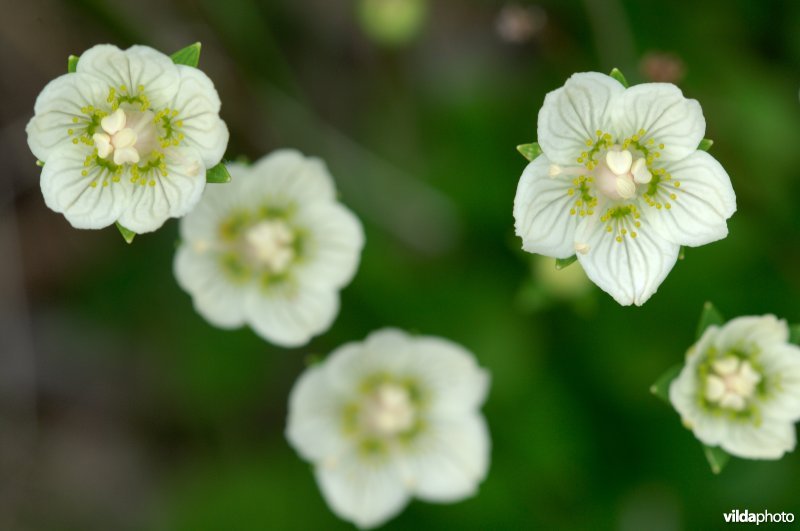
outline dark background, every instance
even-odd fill
[[[448,337],[470,348],[494,377],[485,411],[493,438],[492,468],[477,497],[449,507],[413,502],[389,529],[706,529],[724,526],[722,514],[733,509],[800,513],[800,453],[776,462],[732,461],[720,477],[711,474],[699,445],[671,409],[650,395],[647,388],[666,368],[680,361],[691,342],[703,302],[711,299],[725,316],[770,313],[799,322],[800,101],[800,2],[731,0],[703,1],[591,0],[530,3],[400,0],[388,17],[379,17],[381,4],[330,0],[237,1],[169,0],[116,1],[0,0],[0,53],[0,529],[114,530],[345,529],[323,502],[310,471],[283,439],[287,394],[309,358],[387,325]],[[327,160],[346,204],[364,220],[368,239],[358,276],[343,293],[342,310],[332,329],[303,348],[287,351],[266,344],[249,330],[218,331],[199,318],[171,275],[177,221],[126,246],[116,230],[78,231],[43,205],[34,158],[27,149],[24,130],[36,96],[48,80],[66,72],[66,58],[98,43],[147,44],[169,53],[198,40],[203,44],[200,66],[214,80],[223,102],[222,115],[232,132],[227,156],[255,159],[278,147],[294,147]],[[523,254],[513,233],[512,200],[525,162],[513,147],[536,139],[536,116],[545,95],[576,71],[608,71],[616,65],[635,83],[656,79],[674,82],[703,105],[714,154],[730,173],[739,203],[726,240],[689,251],[644,308],[624,308],[582,278],[577,264],[559,273]]]

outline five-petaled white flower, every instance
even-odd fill
[[[488,472],[490,440],[486,424],[479,410],[485,399],[489,383],[488,374],[477,365],[472,354],[453,342],[437,337],[414,337],[394,328],[373,332],[363,343],[349,343],[337,349],[323,362],[308,369],[296,383],[290,395],[287,438],[302,457],[314,464],[316,479],[328,504],[337,515],[362,527],[375,527],[402,511],[412,496],[432,502],[454,502],[474,494]]]
[[[315,158],[306,158],[294,150],[279,150],[263,158],[250,167],[239,164],[228,164],[232,182],[204,195],[197,207],[180,221],[181,243],[173,264],[179,285],[192,295],[196,310],[211,323],[222,328],[233,328],[248,324],[264,339],[282,346],[300,346],[329,328],[339,309],[339,290],[351,281],[357,268],[364,242],[363,229],[358,219],[337,201],[334,183],[323,162]]]
[[[686,364],[677,378],[670,385],[669,398],[687,426],[702,443],[711,446],[718,446],[730,454],[750,459],[776,459],[795,448],[796,440],[794,423],[800,420],[800,347],[788,343],[789,331],[785,321],[767,315],[740,317],[732,320],[722,327],[710,326],[695,345],[688,350]]]
[[[229,134],[225,123],[219,118],[220,100],[211,80],[198,69],[173,63],[169,57],[146,46],[135,46],[123,51],[112,45],[96,45],[81,56],[75,72],[63,75],[50,82],[39,95],[35,104],[35,115],[27,125],[28,143],[33,154],[44,163],[41,178],[41,187],[46,204],[53,210],[62,213],[75,228],[99,229],[117,222],[136,233],[155,231],[170,217],[182,217],[197,203],[205,186],[207,169],[219,163],[227,146]]]
[[[705,121],[698,101],[686,99],[675,85],[660,83],[643,84],[627,88],[611,77],[597,73],[581,73],[573,75],[562,88],[548,94],[538,116],[538,140],[543,153],[526,167],[520,181],[514,203],[515,227],[526,251],[564,259],[575,253],[589,278],[623,305],[641,305],[654,293],[676,262],[681,246],[699,246],[727,236],[726,220],[736,211],[735,196],[727,173],[715,159],[697,148],[705,133]]]

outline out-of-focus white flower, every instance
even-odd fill
[[[205,195],[195,209],[180,221],[181,244],[174,261],[175,274],[180,286],[192,295],[196,310],[211,323],[222,328],[233,328],[248,324],[264,339],[282,346],[300,346],[329,328],[339,310],[339,290],[350,282],[357,269],[364,242],[363,229],[358,219],[337,201],[334,183],[323,162],[315,158],[307,158],[292,150],[278,150],[250,166],[231,164],[227,166],[233,181]]]
[[[669,398],[687,426],[702,443],[711,446],[718,446],[732,455],[753,459],[777,459],[795,447],[796,439],[794,423],[800,420],[800,348],[788,342],[789,332],[786,323],[771,315],[739,317],[721,327],[709,326],[698,342],[689,349],[685,366],[677,378],[670,384]]]
[[[296,383],[290,396],[287,438],[302,457],[314,464],[317,481],[328,504],[337,515],[362,527],[375,527],[402,511],[412,496],[433,502],[453,502],[473,495],[488,471],[490,440],[485,422],[479,410],[485,399],[489,383],[488,374],[477,365],[471,353],[447,340],[434,337],[414,337],[393,328],[373,332],[364,342],[347,344],[337,349],[323,362],[308,369]]]
[[[96,45],[81,56],[76,71],[56,78],[45,87],[36,100],[35,115],[27,125],[28,144],[34,155],[44,163],[41,178],[41,187],[47,207],[64,215],[75,228],[99,229],[117,222],[133,232],[143,233],[157,230],[168,218],[183,216],[198,202],[206,182],[206,170],[219,163],[226,148],[229,135],[225,123],[219,118],[220,100],[211,80],[197,68],[174,64],[170,57],[146,46],[135,46],[123,51],[112,45]]]
[[[523,172],[514,201],[515,229],[526,251],[564,259],[575,253],[589,278],[623,305],[641,305],[653,294],[675,264],[681,246],[700,246],[727,236],[727,219],[736,211],[735,195],[727,173],[714,158],[697,148],[705,133],[705,121],[698,101],[686,99],[675,85],[660,83],[641,84],[626,89],[617,79],[598,73],[574,74],[563,87],[548,94],[538,116],[538,139],[542,152]]]

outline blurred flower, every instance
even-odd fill
[[[642,59],[640,65],[640,69],[645,77],[650,80],[655,82],[678,83],[682,80],[686,73],[684,64],[681,58],[677,55],[673,53],[649,52]]]
[[[205,171],[219,162],[227,146],[228,129],[219,116],[220,100],[211,80],[197,68],[173,64],[171,58],[146,46],[135,46],[123,51],[112,45],[97,45],[85,52],[79,60],[76,72],[65,74],[50,82],[37,98],[34,116],[27,125],[28,143],[33,154],[44,163],[41,178],[41,187],[47,207],[64,215],[75,228],[99,229],[118,222],[137,234],[157,230],[170,217],[182,217],[198,202],[206,182]]]
[[[539,6],[524,6],[514,3],[504,5],[498,15],[495,22],[496,30],[501,39],[508,42],[515,43],[523,43],[529,40],[542,30],[545,26],[547,21],[547,16],[544,10]]]
[[[669,398],[687,426],[701,442],[710,446],[718,446],[730,454],[750,459],[778,459],[786,452],[794,449],[796,442],[794,423],[800,420],[800,348],[788,343],[789,331],[785,321],[768,315],[735,318],[722,327],[710,326],[695,345],[689,349],[685,367],[669,387]]]
[[[233,181],[205,195],[195,209],[180,222],[181,242],[175,258],[175,275],[181,287],[191,294],[196,310],[211,323],[222,328],[235,328],[247,323],[264,339],[282,346],[299,346],[328,329],[338,313],[340,289],[351,281],[357,268],[364,242],[363,229],[358,219],[337,201],[334,183],[323,162],[315,158],[307,158],[292,150],[279,150],[263,158],[250,167],[239,164],[228,165]]]
[[[349,343],[337,349],[323,362],[310,368],[300,377],[290,396],[287,438],[303,458],[314,463],[317,481],[328,504],[337,515],[362,527],[375,527],[402,511],[412,496],[432,502],[454,502],[473,495],[488,471],[490,440],[485,422],[479,411],[488,391],[489,375],[476,364],[471,353],[448,340],[434,337],[414,337],[394,328],[373,332],[363,343]]]
[[[685,99],[677,86],[666,84],[641,84],[627,89],[612,77],[597,73],[574,74],[563,87],[547,95],[538,119],[538,139],[542,153],[525,168],[514,201],[515,229],[526,251],[564,259],[576,253],[587,276],[622,305],[641,305],[653,294],[675,264],[681,245],[699,246],[727,236],[727,220],[735,210],[735,195],[727,173],[713,157],[697,149],[705,131],[705,122],[698,101]]]
[[[366,34],[379,43],[387,45],[402,45],[407,43],[419,33],[425,21],[427,14],[427,0],[359,0],[357,9],[362,28]]]

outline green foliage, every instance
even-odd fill
[[[561,270],[575,262],[577,258],[576,254],[569,257],[562,259],[556,259],[555,264],[556,269]]]
[[[170,56],[172,60],[175,64],[184,65],[197,68],[199,62],[201,47],[201,42],[197,42],[174,53]]]
[[[79,61],[79,57],[74,55],[70,55],[68,58],[68,70],[67,68],[68,73],[72,73],[76,72],[77,66]]]
[[[712,146],[714,142],[714,141],[710,139],[705,138],[700,141],[700,142],[697,148],[699,150],[705,151],[709,151]]]
[[[516,149],[529,161],[532,161],[538,157],[542,152],[541,148],[537,142],[533,142],[531,143],[518,145]]]
[[[718,475],[722,471],[729,461],[732,456],[720,448],[703,445],[704,453],[713,473]]]
[[[629,84],[627,80],[620,70],[616,68],[613,68],[609,75],[620,83],[625,87],[628,88]]]
[[[679,364],[672,367],[663,373],[650,388],[651,393],[665,402],[665,403],[670,404],[669,395],[669,387],[672,381],[678,376],[684,365]]]
[[[722,316],[712,303],[707,301],[704,305],[696,331],[696,338],[699,339],[707,328],[712,325],[721,326],[726,322]]]
[[[223,163],[220,163],[215,166],[207,170],[206,179],[208,183],[227,183],[231,181],[231,176],[227,169]]]
[[[136,233],[126,228],[117,222],[116,226],[122,236],[126,242],[126,243],[131,244],[135,237]]]

